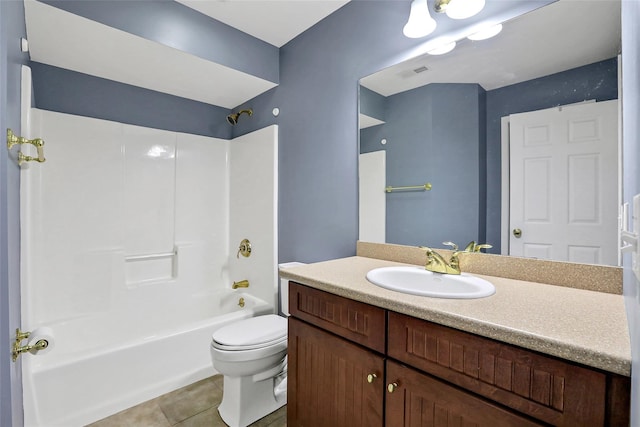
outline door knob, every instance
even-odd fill
[[[397,382],[392,383],[388,384],[387,389],[389,393],[393,393],[396,389],[399,386]]]
[[[372,384],[377,377],[377,375],[375,373],[372,373],[367,375],[367,382]]]
[[[520,238],[522,235],[522,230],[518,228],[516,228],[513,230],[513,234],[516,238]]]

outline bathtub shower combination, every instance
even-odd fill
[[[152,129],[29,108],[29,133],[45,139],[45,163],[23,166],[21,181],[22,265],[22,322],[24,330],[48,330],[52,343],[44,352],[22,355],[25,416],[26,426],[71,426],[87,424],[164,393],[215,374],[209,352],[212,332],[239,319],[275,312],[277,297],[276,218],[277,126],[272,126],[230,141]],[[249,237],[254,248],[250,257],[236,257],[238,243]],[[231,290],[232,281],[249,280],[249,288]]]

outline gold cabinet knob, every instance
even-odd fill
[[[398,386],[399,386],[397,382],[392,383],[388,384],[387,389],[389,393],[393,393]]]
[[[367,375],[367,382],[369,383],[373,383],[377,376],[375,373],[371,373]]]

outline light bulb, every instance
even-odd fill
[[[453,19],[465,19],[473,16],[480,12],[484,8],[485,4],[485,0],[450,0],[445,10],[447,16]]]
[[[498,24],[493,26],[486,28],[468,36],[467,38],[475,41],[488,39],[500,33],[502,29],[502,24]]]
[[[456,42],[454,41],[452,42],[451,42],[441,46],[428,51],[427,53],[431,55],[440,55],[445,54],[452,51],[455,47],[456,46]]]
[[[430,16],[428,7],[427,0],[412,0],[409,18],[403,29],[403,34],[409,38],[419,38],[424,37],[432,33],[436,27],[436,21]]]

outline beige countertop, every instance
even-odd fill
[[[630,341],[623,297],[613,294],[475,274],[493,283],[497,292],[489,297],[477,299],[443,299],[404,294],[376,286],[366,280],[366,273],[373,268],[408,264],[356,256],[289,268],[280,269],[281,277],[338,295],[508,343],[596,368],[626,376],[630,376],[631,358]]]

